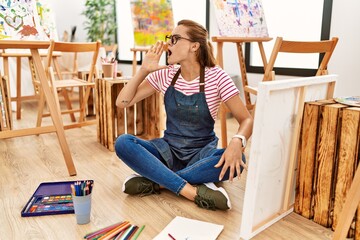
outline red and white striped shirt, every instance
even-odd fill
[[[215,121],[218,112],[221,101],[225,102],[234,96],[239,94],[239,91],[230,77],[225,71],[218,66],[208,68],[207,66],[205,69],[205,94],[210,113]],[[153,88],[154,87],[158,91],[164,94],[170,85],[173,78],[180,66],[178,65],[170,65],[168,68],[159,70],[152,73],[147,76],[147,80]],[[196,79],[189,81],[184,80],[181,74],[180,74],[175,84],[175,89],[181,92],[186,95],[191,95],[200,91],[199,85],[200,77],[197,77]]]

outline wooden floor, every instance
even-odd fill
[[[123,220],[127,220],[136,225],[147,225],[138,239],[151,239],[155,236],[176,216],[182,216],[224,225],[224,229],[218,239],[225,240],[231,240],[238,239],[241,221],[241,211],[243,202],[246,174],[239,180],[229,183],[220,184],[227,190],[232,201],[233,208],[229,211],[211,211],[198,208],[195,204],[166,190],[159,195],[153,195],[145,197],[128,196],[121,191],[122,182],[132,171],[118,159],[114,153],[109,151],[96,141],[96,126],[91,126],[80,129],[74,129],[65,131],[78,174],[74,177],[69,177],[55,133],[4,140],[0,140],[0,239],[6,236],[6,239],[80,239],[87,233]],[[41,182],[54,181],[78,180],[79,179],[93,179],[95,182],[92,199],[91,223],[84,225],[77,225],[74,214],[48,216],[24,218],[20,216],[21,209]],[[301,239],[331,239],[333,232],[321,226],[296,214],[292,213],[252,239],[290,239],[294,240]],[[28,102],[24,104],[23,119],[15,122],[16,128],[23,126],[35,126],[35,116],[36,102]],[[236,129],[233,119],[228,119],[228,132],[235,133]],[[217,121],[216,126],[218,136],[219,123]]]

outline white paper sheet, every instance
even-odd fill
[[[174,239],[179,240],[214,240],[218,237],[222,230],[223,230],[224,226],[207,222],[176,216],[153,240],[167,240],[171,239],[170,234]]]

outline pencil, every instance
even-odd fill
[[[136,240],[139,236],[141,232],[142,232],[145,227],[145,225],[142,225],[138,230],[135,235],[134,234],[133,240]]]
[[[126,221],[126,222],[123,223],[125,224],[122,224],[116,228],[107,233],[103,236],[98,239],[100,240],[108,240],[110,239],[120,232],[127,229],[130,225],[130,223]]]
[[[138,228],[138,226],[134,225],[133,226],[133,227],[129,233],[128,236],[126,236],[125,240],[130,240],[136,232]]]
[[[93,238],[93,237],[102,233],[107,232],[117,227],[123,223],[124,222],[120,222],[116,223],[112,225],[102,228],[93,232],[88,233],[84,236],[85,240],[87,238]]]
[[[26,210],[25,208],[24,213],[27,213],[34,202],[35,201],[35,197],[33,196],[31,200],[26,207]]]
[[[172,240],[176,240],[175,237],[173,237],[169,232],[168,235]]]
[[[129,235],[130,231],[131,232],[133,225],[130,225],[118,239],[121,240],[126,240]]]

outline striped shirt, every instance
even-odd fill
[[[230,77],[225,71],[218,66],[208,68],[207,66],[205,69],[205,91],[206,101],[209,108],[210,113],[215,121],[218,112],[221,101],[225,102],[234,96],[239,94],[239,91]],[[155,90],[164,94],[170,85],[173,78],[180,66],[178,65],[170,65],[168,68],[159,70],[152,73],[147,76],[147,80],[150,84]],[[196,79],[189,81],[184,80],[181,74],[180,74],[175,84],[175,89],[186,95],[191,95],[200,91],[199,85],[200,77],[197,77]]]

